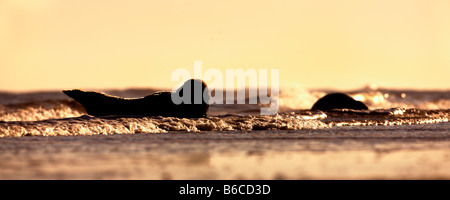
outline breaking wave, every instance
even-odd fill
[[[67,97],[60,91],[50,92],[14,93],[0,92],[0,137],[36,135],[80,135],[113,134],[162,133],[169,131],[186,131],[190,132],[207,131],[278,130],[321,129],[336,126],[390,126],[397,125],[448,122],[450,110],[450,91],[435,91],[391,90],[369,87],[358,90],[350,91],[344,91],[354,98],[364,102],[371,109],[367,111],[359,111],[343,109],[324,112],[318,111],[308,111],[315,102],[327,93],[343,91],[309,90],[301,88],[284,88],[280,90],[279,99],[279,114],[267,116],[259,115],[261,105],[255,104],[230,104],[211,105],[207,118],[200,118],[190,119],[170,117],[143,117],[121,116],[95,117],[87,115],[83,107],[77,102]],[[157,90],[145,89],[129,89],[104,91],[109,94],[126,97],[141,97],[152,93]]]
[[[293,114],[278,114],[274,116],[233,115],[211,116],[213,117],[191,119],[171,117],[122,117],[118,116],[100,117],[94,117],[87,115],[83,115],[79,117],[60,119],[53,119],[38,121],[30,121],[0,122],[0,136],[14,136],[18,137],[22,136],[39,135],[47,136],[60,135],[85,135],[108,134],[123,134],[146,133],[163,133],[169,131],[185,131],[189,132],[208,131],[223,131],[246,130],[287,130],[310,129],[325,128],[330,126],[316,119],[325,117],[324,113],[316,115],[304,116]]]

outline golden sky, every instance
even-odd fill
[[[38,90],[80,88],[171,87],[178,83],[170,80],[172,72],[179,68],[185,68],[192,71],[196,60],[202,60],[204,71],[212,68],[222,70],[235,68],[248,69],[280,69],[280,85],[313,88],[355,89],[371,83],[393,88],[450,89],[450,0],[379,0],[375,1],[347,0],[325,0],[303,1],[299,0],[271,1],[263,0],[253,1],[231,0],[224,1],[208,0],[153,0],[78,0],[74,1],[48,0],[0,0],[0,90]]]

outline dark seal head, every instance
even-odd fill
[[[188,115],[192,114],[196,116],[200,113],[206,113],[209,108],[209,99],[210,101],[209,91],[207,85],[204,81],[197,79],[190,79],[183,84],[176,92],[172,93],[172,99],[173,103],[179,105],[183,112]]]
[[[342,93],[331,93],[321,98],[315,103],[311,109],[312,110],[322,110],[341,109],[345,109],[364,110],[368,110],[368,108],[365,104],[360,101],[356,101],[351,97],[346,94]]]

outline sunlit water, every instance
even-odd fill
[[[298,89],[281,89],[279,99],[280,106],[278,114],[272,115],[260,115],[260,105],[248,104],[212,104],[206,118],[187,119],[183,118],[153,116],[147,117],[119,116],[95,117],[87,115],[81,105],[58,91],[52,92],[17,93],[0,93],[0,137],[39,135],[85,135],[108,134],[163,133],[170,131],[186,131],[190,132],[209,131],[275,130],[325,129],[335,126],[390,126],[412,124],[430,124],[442,122],[448,122],[450,111],[450,92],[444,91],[403,91],[376,89],[370,88],[347,92],[353,97],[369,105],[370,111],[336,110],[324,112],[320,111],[308,111],[317,99],[326,94],[326,91]],[[109,94],[126,97],[141,97],[152,93],[156,90],[138,89],[131,89],[127,90],[106,90]]]
[[[0,179],[450,179],[450,140],[450,123],[436,123],[432,124],[402,125],[403,129],[398,129],[399,126],[344,126],[321,129],[242,131],[206,131],[198,132],[172,131],[162,134],[133,134],[129,135],[119,134],[80,136],[38,137],[5,137],[0,139]]]
[[[82,106],[59,91],[26,93],[0,93],[0,179],[450,179],[450,126],[449,119],[450,95],[449,91],[403,91],[368,88],[355,91],[347,91],[351,96],[366,103],[370,109],[366,111],[345,110],[321,111],[308,111],[314,102],[330,91],[298,89],[281,89],[279,99],[280,109],[277,115],[259,116],[260,105],[243,104],[231,105],[212,105],[206,118],[187,119],[183,118],[152,116],[145,117],[119,116],[96,117],[87,115]],[[109,94],[125,97],[142,97],[157,90],[129,89],[125,90],[105,90]],[[27,137],[23,136],[61,136],[57,137]]]

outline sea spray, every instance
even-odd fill
[[[0,92],[0,137],[36,135],[50,136],[55,135],[81,135],[114,134],[163,133],[170,131],[197,132],[204,131],[232,131],[238,134],[243,131],[321,129],[339,126],[392,126],[448,122],[450,110],[450,92],[444,91],[406,91],[382,89],[364,89],[346,92],[351,96],[366,103],[370,110],[364,111],[358,111],[345,109],[328,111],[308,111],[314,102],[325,94],[337,91],[309,90],[302,88],[282,88],[280,92],[280,109],[277,114],[264,116],[259,115],[259,104],[212,104],[208,113],[208,117],[189,119],[183,118],[151,116],[147,117],[120,116],[96,117],[87,115],[83,107],[67,97],[61,91],[48,92],[12,93]],[[106,92],[109,94],[127,97],[141,97],[159,90],[141,89],[130,89],[126,90],[112,90]],[[251,96],[246,96],[246,102],[250,100]]]

